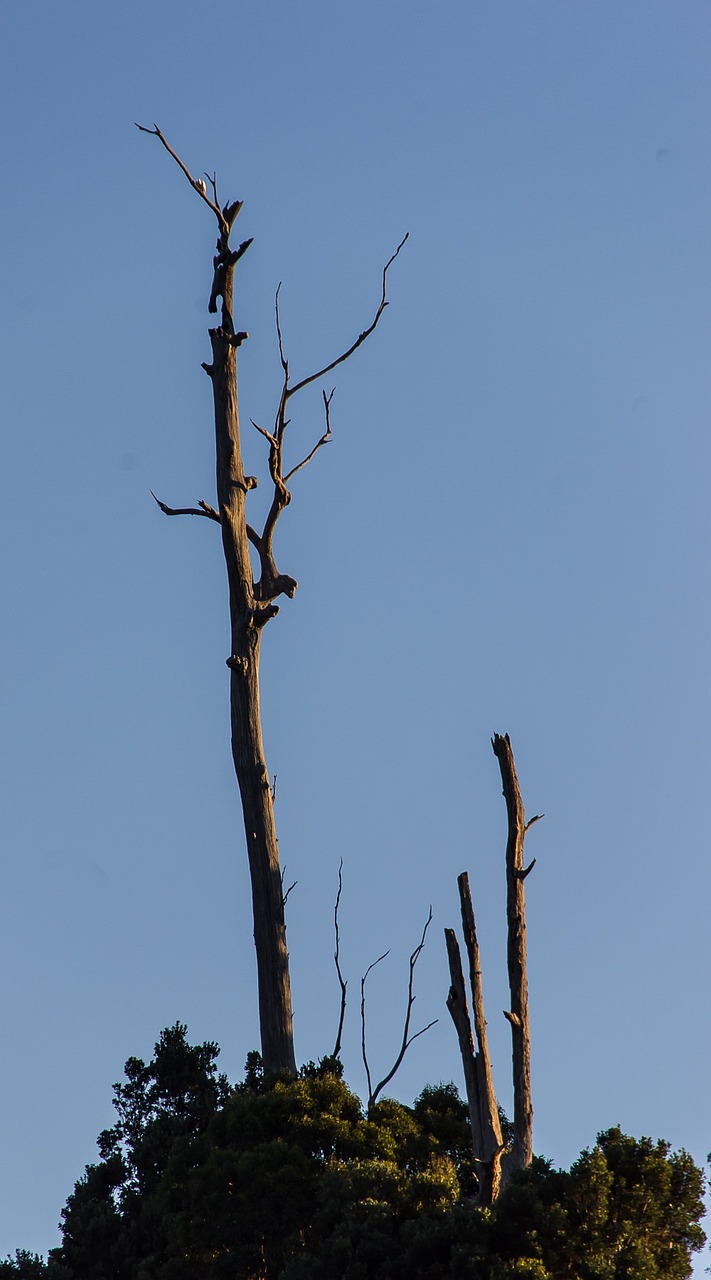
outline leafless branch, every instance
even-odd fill
[[[530,828],[536,823],[544,818],[545,814],[537,814],[528,820],[525,825],[524,832],[527,833]]]
[[[275,527],[281,513],[292,499],[286,482],[311,461],[320,448],[331,439],[330,406],[334,392],[323,394],[326,417],[326,430],[309,454],[285,475],[283,468],[283,445],[284,435],[289,423],[286,412],[289,401],[296,393],[323,377],[332,370],[349,359],[374,331],[387,305],[387,272],[409,237],[407,233],[383,268],[381,297],[372,322],[347,349],[326,365],[291,386],[289,363],[285,353],[280,311],[280,284],[275,295],[275,315],[280,363],[283,371],[283,382],[273,432],[269,433],[252,423],[269,442],[269,469],[274,488],[273,499],[263,527],[262,538],[264,551],[263,562],[269,569],[268,577],[274,579],[272,546]]]
[[[367,1057],[366,1044],[365,996],[365,983],[370,972],[383,960],[391,953],[389,949],[369,965],[361,980],[361,1040],[362,1056],[366,1073],[369,1095],[369,1099],[372,1098],[372,1087],[371,1076]]]
[[[282,903],[285,906],[291,891],[295,888],[299,881],[294,881],[285,892],[283,892]],[[284,881],[286,870],[286,864],[285,864],[281,871],[281,875],[282,891],[283,891]]]
[[[171,516],[186,515],[205,516],[221,524],[220,517],[217,511],[208,504],[200,500],[197,508],[189,508],[179,509],[171,508],[159,499],[151,489],[151,494],[159,507],[165,514]]]
[[[183,172],[193,188],[211,209],[217,218],[221,231],[228,234],[230,229],[230,224],[217,203],[217,194],[214,181],[210,179],[213,186],[215,197],[214,203],[208,196],[204,180],[194,178],[185,164],[167,141],[159,127],[155,123],[153,128],[148,128],[135,122],[137,128],[141,131],[156,136]]]
[[[269,432],[257,424],[251,417],[250,421],[253,427],[274,446],[276,445],[275,437]]]
[[[401,1046],[393,1067],[373,1090],[366,1055],[365,1020],[365,982],[370,970],[386,956],[382,956],[369,967],[361,982],[361,1005],[362,1051],[368,1086],[368,1109],[372,1107],[383,1089],[395,1075],[401,1064],[409,1046],[434,1025],[439,1019],[435,1019],[411,1036],[409,1031],[412,1009],[416,998],[413,992],[415,966],[425,945],[427,932],[433,917],[431,905],[419,944],[410,956],[409,965],[408,999]]]
[[[342,890],[342,875],[343,859],[341,858],[339,867],[338,882],[338,889],[334,911],[335,945],[334,960],[341,992],[339,1021],[335,1045],[332,1056],[336,1059],[340,1053],[346,1006],[346,1000],[347,980],[344,980],[340,966],[340,939],[338,914]]]
[[[515,873],[518,879],[522,881],[525,880],[530,873],[534,868],[537,861],[535,857],[525,869],[516,869]]]
[[[291,469],[284,478],[285,484],[299,471],[309,463],[320,448],[331,440],[332,436],[330,421],[330,405],[335,393],[335,387],[328,396],[323,391],[322,394],[324,403],[326,420],[326,431],[309,453],[301,462]]]
[[[279,296],[282,285],[280,282],[276,289],[275,298],[275,315],[280,361],[285,375],[288,381],[289,366],[284,354],[284,350],[282,333],[280,321],[279,302]]]
[[[387,273],[390,267],[397,257],[409,237],[408,231],[384,267],[382,277],[382,293],[380,302],[373,320],[369,326],[362,332],[349,348],[331,362],[316,372],[302,379],[292,387],[287,388],[286,395],[287,400],[307,386],[323,377],[332,370],[349,359],[374,331],[388,303],[386,295]]]

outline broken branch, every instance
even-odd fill
[[[170,507],[159,499],[151,489],[151,494],[159,507],[165,514],[171,516],[186,515],[205,516],[221,524],[219,513],[208,504],[201,500],[199,500],[197,508],[190,508],[176,509]]]

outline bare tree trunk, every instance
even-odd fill
[[[254,588],[244,500],[250,484],[245,478],[241,450],[235,349],[243,335],[235,335],[232,320],[232,286],[234,266],[226,232],[220,236],[213,297],[222,292],[222,325],[210,331],[213,360],[206,368],[212,380],[215,417],[218,508],[229,587],[231,633],[231,689],[230,694],[232,753],[241,796],[251,879],[262,1055],[266,1070],[296,1073],[293,1038],[290,982],[281,873],[271,791],[262,738],[259,687],[259,664],[262,626],[278,611],[275,605],[258,601]]]
[[[527,1167],[531,1162],[533,1153],[532,1142],[533,1111],[531,1089],[531,1063],[526,944],[525,894],[524,883],[536,860],[524,869],[524,841],[526,832],[539,815],[526,823],[524,810],[509,736],[495,735],[491,743],[499,763],[508,818],[508,833],[506,853],[508,945],[507,957],[512,1009],[505,1014],[511,1026],[514,1099],[514,1138],[512,1150],[506,1161],[507,1170]]]
[[[283,889],[271,791],[262,740],[259,688],[261,628],[280,611],[273,601],[282,594],[292,598],[298,586],[295,578],[278,573],[272,545],[277,521],[291,499],[287,484],[331,438],[330,409],[334,393],[323,392],[325,431],[307,455],[284,474],[283,445],[288,424],[287,407],[293,396],[349,359],[376,328],[386,308],[387,271],[407,239],[407,234],[383,269],[381,298],[373,319],[349,347],[323,367],[292,384],[283,345],[277,292],[276,323],[283,384],[272,432],[253,424],[269,443],[269,472],[273,486],[272,501],[261,534],[246,521],[246,495],[258,481],[243,474],[235,351],[248,334],[235,331],[233,319],[234,266],[252,242],[247,240],[232,250],[229,235],[242,206],[238,201],[219,206],[216,178],[195,179],[159,129],[137,126],[141,131],[156,136],[181,169],[194,191],[210,208],[218,223],[218,239],[208,311],[216,314],[221,299],[221,324],[210,331],[212,363],[202,365],[212,381],[216,438],[217,510],[201,500],[196,508],[172,508],[155,498],[164,514],[203,516],[220,523],[229,586],[231,649],[227,664],[231,671],[230,697],[232,753],[241,796],[250,870],[257,969],[262,1057],[266,1071],[296,1073]],[[259,559],[261,576],[255,581],[251,562],[250,543]]]

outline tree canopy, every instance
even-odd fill
[[[190,1046],[185,1025],[178,1024],[162,1033],[149,1064],[132,1056],[125,1065],[125,1081],[113,1087],[117,1124],[98,1135],[99,1161],[87,1167],[62,1211],[62,1242],[46,1261],[22,1249],[0,1265],[2,1280],[243,1280],[497,1280],[681,1280],[690,1275],[690,1254],[702,1246],[703,1175],[685,1152],[672,1153],[665,1142],[631,1138],[612,1127],[566,1171],[557,1170],[540,1157],[513,1177],[492,1210],[477,1207],[467,1108],[452,1083],[427,1086],[411,1108],[384,1098],[367,1110],[344,1081],[336,1058],[305,1065],[296,1079],[265,1073],[259,1054],[249,1055],[244,1080],[233,1088],[217,1070],[217,1045]]]

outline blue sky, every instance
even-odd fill
[[[229,750],[226,598],[219,542],[211,522],[161,518],[148,491],[177,506],[214,498],[206,303],[215,228],[167,155],[132,123],[158,123],[195,173],[216,170],[223,195],[245,200],[237,232],[255,242],[239,266],[237,322],[251,333],[239,356],[243,419],[269,423],[280,387],[272,305],[279,280],[285,342],[294,372],[309,372],[349,343],[373,316],[382,266],[407,229],[411,238],[390,273],[390,306],[372,340],[332,379],[334,440],[299,477],[279,530],[278,565],[301,584],[266,633],[263,655],[264,728],[287,878],[299,880],[287,907],[299,1060],[331,1050],[339,1012],[331,927],[339,859],[343,857],[342,960],[350,985],[346,1074],[362,1091],[356,988],[367,965],[389,946],[392,954],[370,979],[371,1068],[379,1078],[397,1055],[408,964],[431,902],[435,918],[418,968],[415,1019],[440,1022],[413,1046],[392,1088],[407,1102],[428,1082],[462,1076],[445,1002],[448,982],[442,927],[457,923],[456,874],[469,869],[484,958],[487,1008],[500,1101],[511,1104],[504,928],[504,809],[490,735],[510,732],[528,811],[547,814],[528,839],[537,870],[527,880],[536,1150],[565,1165],[610,1124],[686,1147],[702,1162],[710,1145],[708,983],[709,840],[705,821],[711,750],[709,520],[711,16],[707,4],[529,2],[421,3],[49,3],[30,0],[0,16],[3,183],[0,211],[4,625],[0,634],[3,793],[0,1109],[0,1251],[52,1246],[61,1207],[111,1116],[111,1087],[130,1053],[148,1057],[162,1027],[182,1019],[194,1040],[216,1039],[232,1079],[258,1040],[247,870]],[[318,387],[293,412],[293,457],[306,453],[322,430]],[[245,436],[248,469],[267,479],[261,437]]]

